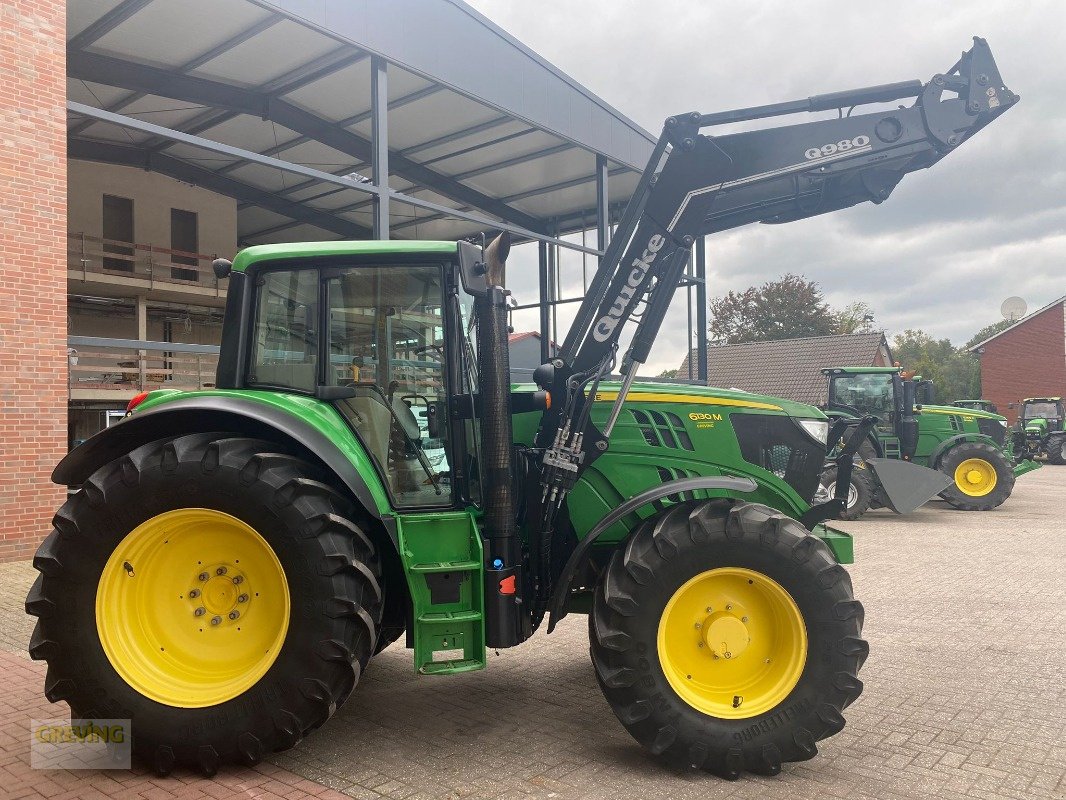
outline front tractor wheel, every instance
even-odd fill
[[[852,468],[845,509],[836,517],[843,520],[858,520],[872,507],[876,494],[876,488],[870,471],[864,464],[856,463]],[[826,499],[835,498],[837,481],[837,469],[835,465],[825,469],[822,474],[821,481]]]
[[[325,722],[350,694],[375,648],[382,606],[380,561],[371,542],[358,526],[356,508],[324,482],[318,469],[264,441],[199,433],[145,445],[97,471],[54,517],[55,529],[39,548],[33,564],[41,572],[27,597],[26,610],[39,618],[29,646],[31,657],[48,661],[45,691],[50,701],[66,700],[74,717],[131,718],[133,753],[163,774],[183,764],[212,775],[222,763],[256,764],[265,754],[294,746],[304,734]]]
[[[836,563],[827,547],[797,522],[764,505],[711,501],[679,505],[642,523],[612,559],[597,585],[590,622],[591,654],[598,681],[615,714],[638,741],[654,753],[682,765],[705,769],[732,779],[744,771],[776,775],[784,762],[806,760],[817,754],[816,742],[840,731],[845,724],[842,712],[863,690],[857,674],[869,651],[861,635],[863,607],[855,600],[848,571]]]
[[[990,445],[978,442],[965,442],[949,450],[940,460],[940,470],[953,479],[953,483],[939,495],[957,509],[970,511],[981,511],[990,510],[997,507],[1010,497],[1015,483],[1015,477],[1010,465],[1001,451]]]

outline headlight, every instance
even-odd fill
[[[804,419],[795,420],[806,432],[809,436],[824,446],[827,444],[827,440],[829,428],[829,420]]]
[[[1004,419],[1000,419],[1002,420],[997,420],[1002,427],[1006,428],[1008,427],[1008,422]]]

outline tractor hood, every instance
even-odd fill
[[[921,413],[944,414],[949,414],[975,418],[976,419],[987,419],[1000,421],[1006,425],[1006,418],[998,414],[982,410],[972,409],[955,406],[925,405],[921,405]]]
[[[631,387],[625,400],[636,402],[658,402],[681,403],[689,402],[700,405],[716,405],[781,413],[785,415],[802,418],[825,419],[825,415],[814,406],[780,398],[753,394],[739,390],[684,384],[642,382]],[[615,400],[621,387],[619,383],[602,383],[596,397],[597,402]]]

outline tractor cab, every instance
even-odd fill
[[[1023,400],[1019,415],[1019,424],[1021,428],[1028,431],[1031,427],[1034,432],[1039,431],[1046,433],[1051,430],[1061,430],[1063,426],[1063,421],[1066,417],[1066,411],[1061,397],[1046,397],[1042,398],[1028,398]]]
[[[827,411],[831,414],[859,417],[872,416],[877,417],[876,436],[884,453],[905,459],[913,456],[917,443],[917,424],[914,419],[918,381],[904,380],[900,367],[872,367],[854,368],[844,367],[821,370],[828,378]],[[931,394],[931,382],[923,382],[929,385]]]

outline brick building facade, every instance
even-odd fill
[[[1000,413],[1008,417],[1011,424],[1016,422],[1018,410],[1009,408],[1009,403],[1015,403],[1027,397],[1048,396],[1066,396],[1066,297],[1062,297],[987,340],[970,348],[980,356],[982,380],[982,397],[996,403]]]
[[[0,5],[0,520],[0,562],[29,557],[47,530],[51,516],[63,498],[63,490],[51,484],[49,474],[66,450],[67,415],[66,300],[66,113],[65,41],[66,3],[59,0],[11,0]]]

